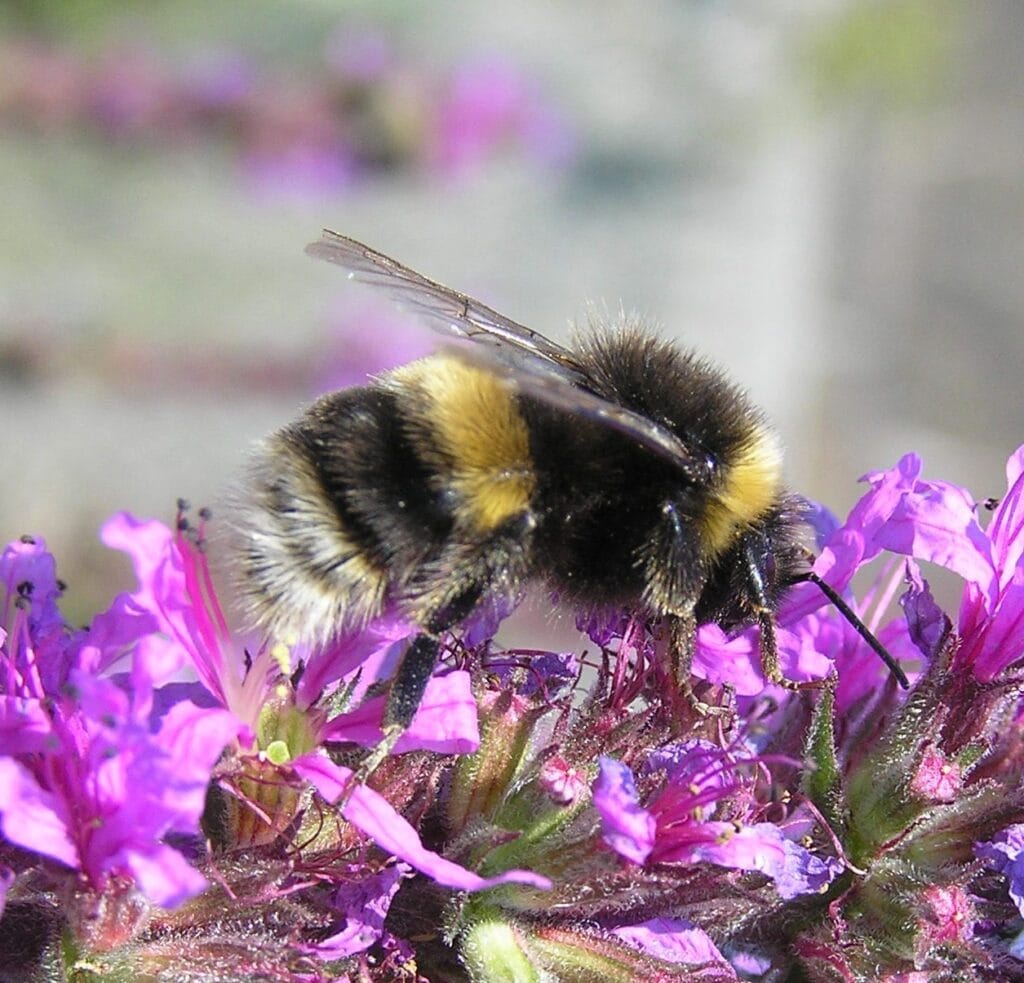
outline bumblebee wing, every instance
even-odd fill
[[[584,381],[583,374],[570,352],[542,335],[502,315],[473,298],[433,281],[385,255],[355,240],[325,229],[320,239],[306,247],[307,254],[341,266],[356,280],[386,289],[400,303],[422,317],[436,330],[451,337],[468,339],[486,345],[508,349],[507,358],[515,359],[514,351],[561,368]]]
[[[473,340],[477,345],[450,349],[455,356],[505,379],[524,395],[571,414],[590,419],[626,435],[666,460],[696,481],[706,477],[708,463],[702,455],[694,456],[672,432],[654,421],[598,394],[590,377],[572,353],[538,333],[502,315],[473,298],[438,283],[362,243],[326,229],[319,240],[306,246],[307,254],[346,268],[352,278],[387,290],[397,301],[425,319],[430,326],[451,338]]]
[[[575,382],[566,374],[537,361],[509,360],[500,350],[450,346],[447,350],[449,354],[506,380],[518,393],[575,416],[591,420],[621,433],[666,460],[695,482],[708,478],[709,463],[705,455],[693,455],[674,433],[647,417],[609,400]]]

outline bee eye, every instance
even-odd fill
[[[764,554],[763,563],[763,576],[767,583],[772,584],[776,582],[778,574],[778,564],[774,554],[769,550]]]

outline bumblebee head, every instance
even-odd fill
[[[727,630],[750,624],[759,609],[775,610],[785,594],[806,567],[801,518],[793,501],[778,495],[773,505],[754,522],[743,529],[714,561],[707,581],[696,606],[695,613],[699,622],[714,621]]]

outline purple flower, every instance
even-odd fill
[[[659,858],[664,862],[708,862],[731,868],[760,872],[772,879],[781,898],[788,900],[807,893],[822,893],[844,867],[834,858],[817,856],[801,845],[787,838],[779,827],[771,823],[761,823],[737,828],[733,822],[708,822],[677,835],[672,849],[668,849]]]
[[[187,536],[184,516],[179,517],[179,528],[175,533],[158,520],[139,520],[127,513],[118,513],[103,525],[100,536],[106,545],[123,551],[130,555],[138,582],[137,590],[123,597],[126,608],[153,618],[157,633],[149,637],[137,656],[150,666],[159,685],[188,665],[195,671],[202,686],[215,698],[218,704],[234,713],[254,733],[262,710],[281,668],[267,647],[259,648],[247,671],[243,669],[243,645],[232,635],[220,605],[204,550],[196,544],[203,537],[205,520],[201,518],[195,542]]]
[[[83,872],[94,889],[102,891],[108,877],[115,873],[129,875],[150,899],[164,906],[174,906],[203,889],[206,880],[176,851],[161,842],[168,833],[196,834],[212,766],[238,729],[233,716],[220,710],[203,710],[187,702],[176,705],[155,728],[150,724],[148,687],[127,694],[113,682],[76,670],[70,678],[77,697],[54,702],[50,720],[51,732],[44,748],[29,754],[0,758],[0,821],[6,839]]]
[[[200,890],[206,881],[178,853],[161,842],[168,832],[196,834],[212,765],[238,728],[231,714],[201,709],[184,701],[156,722],[151,719],[154,680],[144,660],[134,662],[124,690],[115,680],[101,675],[158,623],[121,597],[85,631],[73,634],[66,629],[55,601],[60,593],[54,560],[41,541],[27,538],[6,548],[0,566],[9,621],[0,653],[2,696],[0,719],[7,738],[0,752],[0,821],[7,840],[82,871],[94,888],[100,891],[111,873],[131,876],[147,896],[161,904],[174,905]]]
[[[740,790],[734,764],[724,752],[709,754],[702,742],[694,742],[692,747],[673,757],[663,787],[652,795],[646,805],[641,805],[630,769],[613,759],[601,757],[599,775],[594,785],[594,803],[602,819],[603,838],[616,852],[635,863],[712,863],[723,867],[764,873],[773,881],[781,898],[788,900],[802,894],[820,892],[842,871],[842,864],[832,858],[820,858],[786,836],[776,824],[764,822],[744,824],[735,818],[718,821],[705,819],[713,803]],[[730,776],[728,782],[721,779],[723,770]]]
[[[410,870],[405,864],[395,863],[372,875],[341,884],[334,892],[331,899],[332,907],[341,912],[345,919],[345,926],[337,933],[311,947],[311,951],[324,960],[334,960],[362,952],[378,942],[385,933],[384,922],[392,900],[403,878],[409,876]]]
[[[872,488],[854,508],[846,527],[863,542],[860,560],[842,571],[847,582],[857,567],[884,549],[934,563],[960,575],[965,581],[958,622],[959,645],[954,667],[968,667],[977,680],[990,681],[1024,656],[1024,471],[1024,446],[1012,454],[1007,464],[1008,493],[994,512],[986,530],[978,522],[976,503],[966,490],[946,482],[921,479],[921,460],[914,455],[905,455],[893,470],[867,475]],[[941,628],[941,620],[929,605],[932,642]],[[923,630],[919,621],[912,623],[915,633]]]
[[[1024,655],[1024,448],[1020,448],[1007,462],[1008,492],[985,530],[979,525],[976,503],[967,491],[951,483],[921,478],[921,459],[908,453],[890,470],[873,472],[864,477],[871,487],[852,510],[845,523],[835,528],[818,513],[816,526],[822,546],[813,570],[839,592],[847,592],[856,572],[886,552],[935,563],[960,575],[966,581],[957,630],[961,639],[956,664],[969,665],[976,678],[989,681]],[[877,686],[885,670],[867,646],[812,583],[795,586],[777,612],[777,641],[785,677],[795,680],[823,678],[834,661],[841,677],[838,705],[843,709]],[[902,603],[907,617],[880,624],[864,619],[898,661],[933,655],[947,632],[947,618],[936,606],[915,564],[908,562],[906,569],[910,587]],[[731,684],[740,696],[758,693],[765,685],[757,657],[757,634],[754,628],[730,638],[713,624],[700,627],[693,673],[712,682]],[[858,608],[884,612],[899,582],[899,570],[890,564],[884,566]]]
[[[252,650],[231,632],[220,605],[203,544],[205,519],[192,531],[181,515],[176,533],[157,521],[142,521],[121,513],[103,527],[104,542],[130,554],[139,580],[137,589],[119,601],[133,612],[149,615],[164,637],[146,638],[148,658],[166,675],[190,664],[209,695],[246,724],[252,748],[267,706],[273,702],[283,717],[289,704],[305,719],[298,731],[291,727],[292,739],[302,745],[288,747],[287,756],[296,756],[325,740],[375,744],[380,740],[385,698],[366,696],[370,685],[391,676],[416,628],[392,615],[383,615],[360,632],[338,639],[325,649],[309,652],[253,642]],[[418,712],[395,751],[427,749],[440,753],[469,753],[479,745],[476,706],[466,672],[452,672],[432,677]],[[329,718],[319,705],[343,683],[351,710]],[[302,677],[294,694],[283,678],[283,667],[301,654],[304,658]]]

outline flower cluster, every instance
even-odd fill
[[[128,143],[186,147],[213,138],[234,146],[253,189],[279,194],[319,194],[337,192],[378,172],[419,170],[447,177],[461,177],[510,144],[541,165],[559,165],[571,155],[572,139],[566,122],[517,67],[499,58],[474,58],[441,78],[401,57],[382,34],[349,30],[331,38],[319,64],[305,72],[273,73],[238,51],[205,52],[173,67],[142,45],[120,46],[90,58],[27,38],[5,43],[0,54],[0,120],[48,132],[74,128]]]
[[[701,627],[694,664],[698,701],[677,692],[660,627],[635,612],[583,612],[578,623],[592,641],[589,654],[506,650],[494,640],[498,617],[479,618],[450,639],[412,726],[366,784],[352,781],[364,749],[380,742],[385,685],[416,628],[390,615],[318,652],[233,632],[224,616],[209,564],[208,515],[181,505],[175,528],[118,514],[103,527],[103,540],[131,556],[138,583],[84,629],[72,630],[61,617],[55,561],[38,537],[10,543],[0,560],[0,955],[24,979],[88,973],[111,978],[330,980],[681,979],[1024,979],[1024,707],[1024,451],[1021,447],[1008,461],[1006,496],[978,504],[961,487],[925,478],[915,455],[866,478],[869,489],[842,524],[822,511],[810,513],[819,548],[813,570],[848,601],[914,679],[904,693],[860,635],[811,582],[794,588],[777,613],[779,650],[788,678],[813,683],[802,689],[768,687],[758,665],[756,630],[725,636],[715,625]],[[920,564],[952,570],[964,583],[954,618],[937,605]]]

